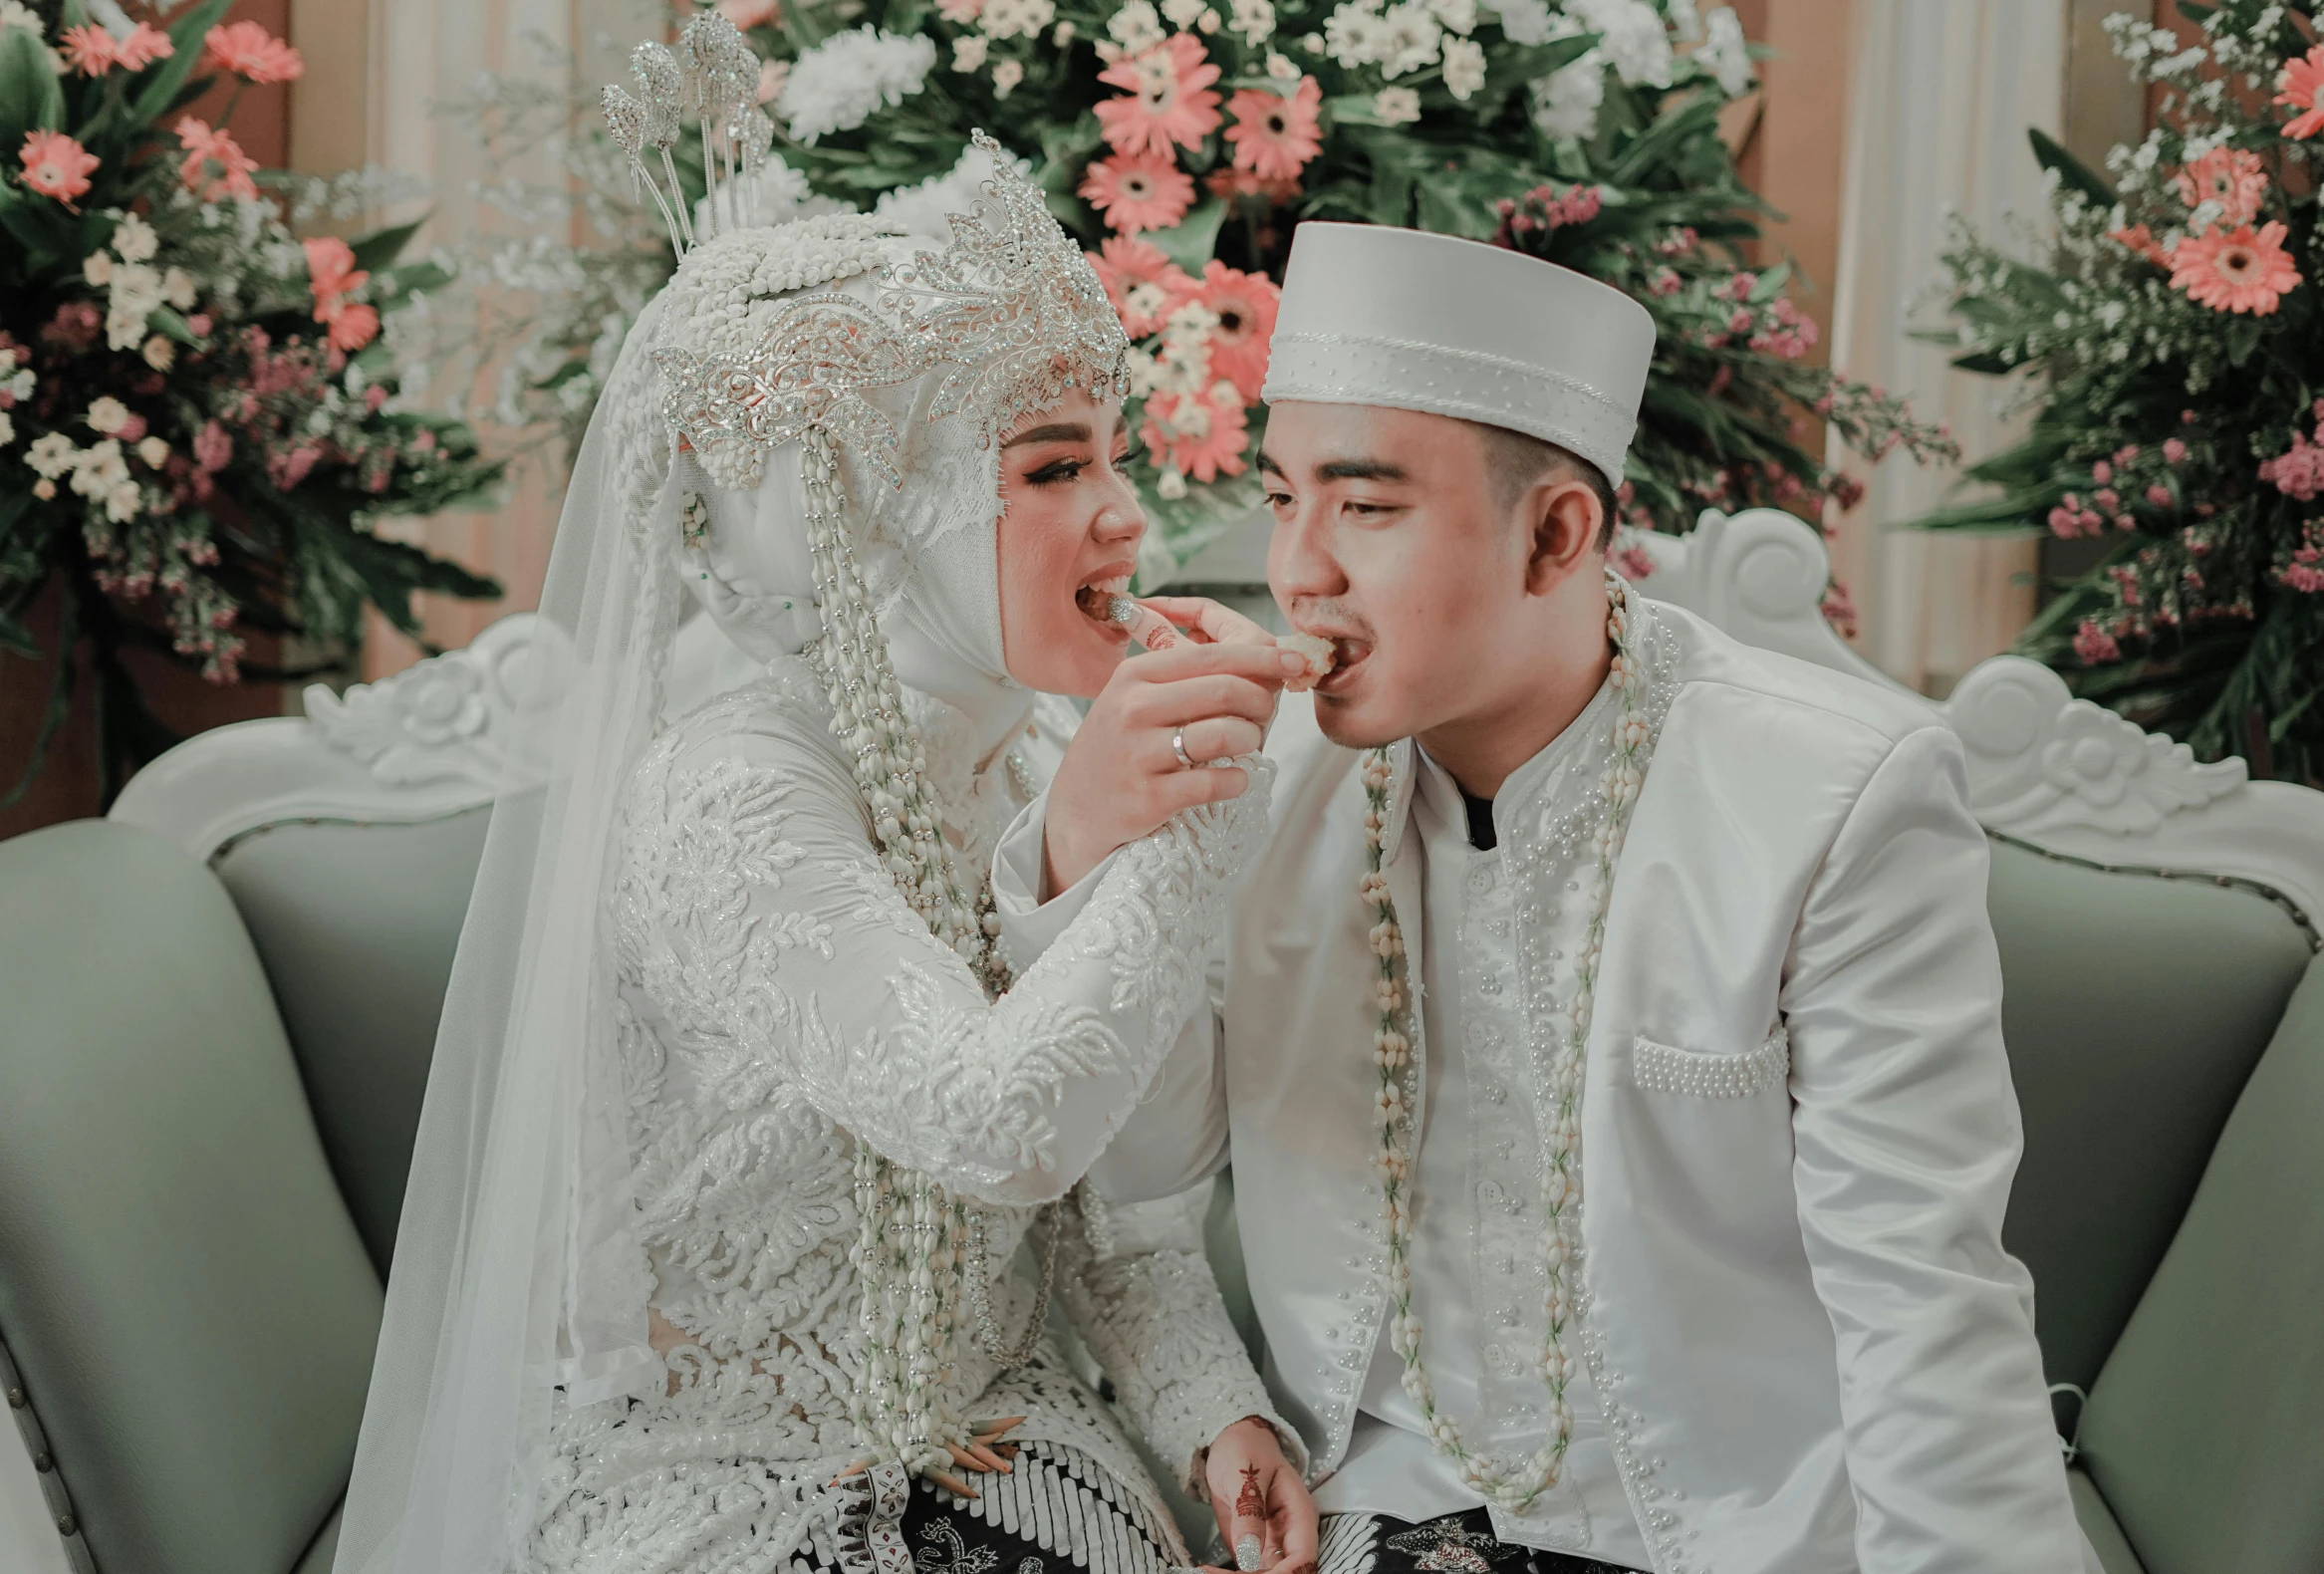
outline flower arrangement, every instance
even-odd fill
[[[1942,293],[1958,325],[1928,335],[1961,350],[1956,366],[2022,380],[2020,399],[2035,411],[2026,439],[1965,472],[1996,490],[1921,521],[1938,529],[2038,529],[2063,540],[2089,539],[2095,565],[2056,592],[2019,646],[2061,670],[2076,691],[2190,743],[2204,759],[2240,753],[2258,773],[2317,780],[2324,767],[2324,547],[2323,343],[2318,336],[2317,174],[2324,161],[2324,53],[2302,11],[2261,0],[2180,7],[2202,30],[2199,44],[2123,16],[2106,24],[2134,79],[2162,90],[2160,123],[2137,144],[2114,147],[2102,176],[2035,132],[2034,149],[2049,171],[2057,236],[2033,262],[1960,228],[1950,237]]]
[[[765,209],[784,214],[870,206],[915,228],[972,197],[978,171],[956,163],[972,128],[989,129],[1046,187],[1054,213],[1086,246],[1133,339],[1135,473],[1154,519],[1149,574],[1162,574],[1257,507],[1251,464],[1279,279],[1296,221],[1309,218],[1408,225],[1518,247],[1617,283],[1650,306],[1664,335],[1623,501],[1632,525],[1683,531],[1702,507],[1770,501],[1808,511],[1855,486],[1806,446],[1818,415],[1868,459],[1902,444],[1924,459],[1951,452],[1943,433],[1914,423],[1900,402],[1803,363],[1816,329],[1785,297],[1789,269],[1744,270],[1739,259],[1760,210],[1719,135],[1719,112],[1754,84],[1751,58],[1734,11],[1678,0],[717,0],[762,56],[761,97],[777,128]],[[528,281],[541,305],[509,359],[529,381],[503,391],[577,430],[636,307],[671,268],[655,224],[613,190],[618,165],[569,134],[604,244],[572,251],[505,245],[491,275]],[[501,130],[548,101],[505,83],[471,110]]]
[[[76,645],[90,641],[105,717],[101,775],[108,798],[138,760],[172,741],[147,712],[120,656],[126,648],[155,646],[221,684],[246,676],[247,632],[302,636],[327,650],[357,641],[367,605],[416,634],[409,598],[418,590],[491,597],[498,587],[374,531],[381,515],[431,512],[480,494],[498,475],[461,424],[404,407],[382,341],[383,315],[450,278],[436,263],[392,264],[412,225],[355,239],[295,238],[265,186],[289,184],[261,172],[227,127],[186,113],[218,73],[249,84],[294,81],[304,68],[297,52],[253,23],[219,24],[228,0],[204,0],[165,31],[144,20],[103,27],[69,3],[54,33],[20,0],[0,0],[0,151],[10,162],[0,199],[0,649],[39,659],[26,612],[60,578],[67,590],[47,719],[15,792],[21,794],[72,702]]]

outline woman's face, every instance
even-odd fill
[[[1093,590],[1092,604],[1102,605],[1102,594],[1127,588],[1147,523],[1125,471],[1129,441],[1121,404],[1074,390],[1056,404],[1022,418],[1003,435],[1000,456],[1001,515],[997,541],[1003,653],[1010,675],[1035,690],[1083,696],[1099,694],[1126,651],[1128,632],[1085,611],[1079,593]]]

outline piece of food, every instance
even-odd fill
[[[1295,632],[1279,636],[1277,640],[1278,647],[1306,658],[1308,669],[1306,674],[1289,679],[1285,686],[1289,691],[1298,692],[1309,690],[1331,672],[1335,663],[1335,648],[1331,640]]]

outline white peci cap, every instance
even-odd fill
[[[1571,450],[1620,486],[1657,336],[1647,308],[1619,290],[1561,266],[1480,242],[1396,227],[1309,221],[1294,231],[1262,398],[1373,405],[1454,416],[1523,432]]]

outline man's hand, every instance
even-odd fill
[[[1302,658],[1266,644],[1187,644],[1122,661],[1072,739],[1050,787],[1044,834],[1043,900],[1072,886],[1116,849],[1157,829],[1181,809],[1241,795],[1249,781],[1241,767],[1205,765],[1258,750],[1285,677],[1306,669]],[[1172,748],[1173,737],[1181,741],[1185,761]]]
[[[1318,1543],[1318,1511],[1298,1472],[1283,1453],[1277,1433],[1267,1422],[1250,1416],[1225,1429],[1207,1449],[1204,1476],[1216,1520],[1239,1574],[1265,1569],[1271,1574],[1314,1574]]]

